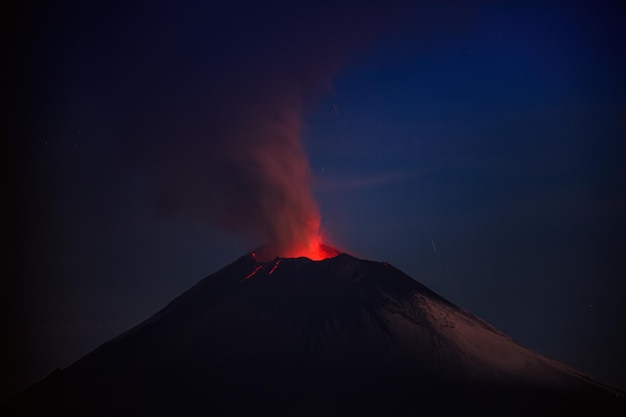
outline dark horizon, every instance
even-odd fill
[[[626,124],[624,7],[618,2],[447,2],[430,6],[385,1],[336,5],[319,2],[287,7],[278,1],[270,6],[198,4],[194,2],[116,3],[76,2],[27,5],[17,1],[4,6],[2,44],[5,60],[2,126],[3,188],[6,192],[1,330],[7,341],[1,351],[0,401],[65,366],[148,317],[191,286],[279,233],[284,217],[299,226],[318,212],[324,241],[359,258],[386,261],[460,307],[489,322],[521,344],[622,390],[626,389],[626,256]],[[297,215],[275,215],[296,208]]]

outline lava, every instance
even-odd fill
[[[270,275],[275,271],[279,264],[281,260],[279,259],[273,266],[271,270],[269,271],[269,275]]]
[[[241,280],[243,283],[243,281],[248,279],[255,275],[263,266],[262,265],[258,265],[251,273]]]

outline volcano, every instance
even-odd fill
[[[524,348],[484,321],[459,308],[388,263],[358,259],[347,254],[328,250],[334,256],[317,262],[307,258],[267,258],[251,252],[204,279],[147,320],[94,350],[67,368],[55,371],[11,400],[3,409],[7,415],[209,416],[389,416],[510,415],[626,415],[624,395],[564,365]]]

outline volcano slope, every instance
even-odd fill
[[[524,348],[482,320],[467,313],[387,263],[367,261],[344,254],[318,262],[303,258],[286,258],[261,261],[252,252],[196,284],[148,320],[103,345],[65,369],[57,370],[4,405],[8,415],[47,415],[170,416],[197,415],[232,416],[309,416],[562,415],[626,415],[623,393],[604,386],[559,363]]]

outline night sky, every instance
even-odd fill
[[[3,6],[3,246],[1,400],[64,366],[146,318],[196,282],[264,242],[269,214],[260,205],[286,197],[264,182],[248,163],[260,147],[306,170],[307,158],[326,241],[358,257],[389,262],[451,301],[494,325],[520,343],[612,385],[626,389],[626,58],[626,14],[619,2],[438,2],[438,6],[387,2],[377,4],[320,2],[257,4],[262,2],[118,2],[76,1]],[[294,158],[288,146],[304,151]]]

